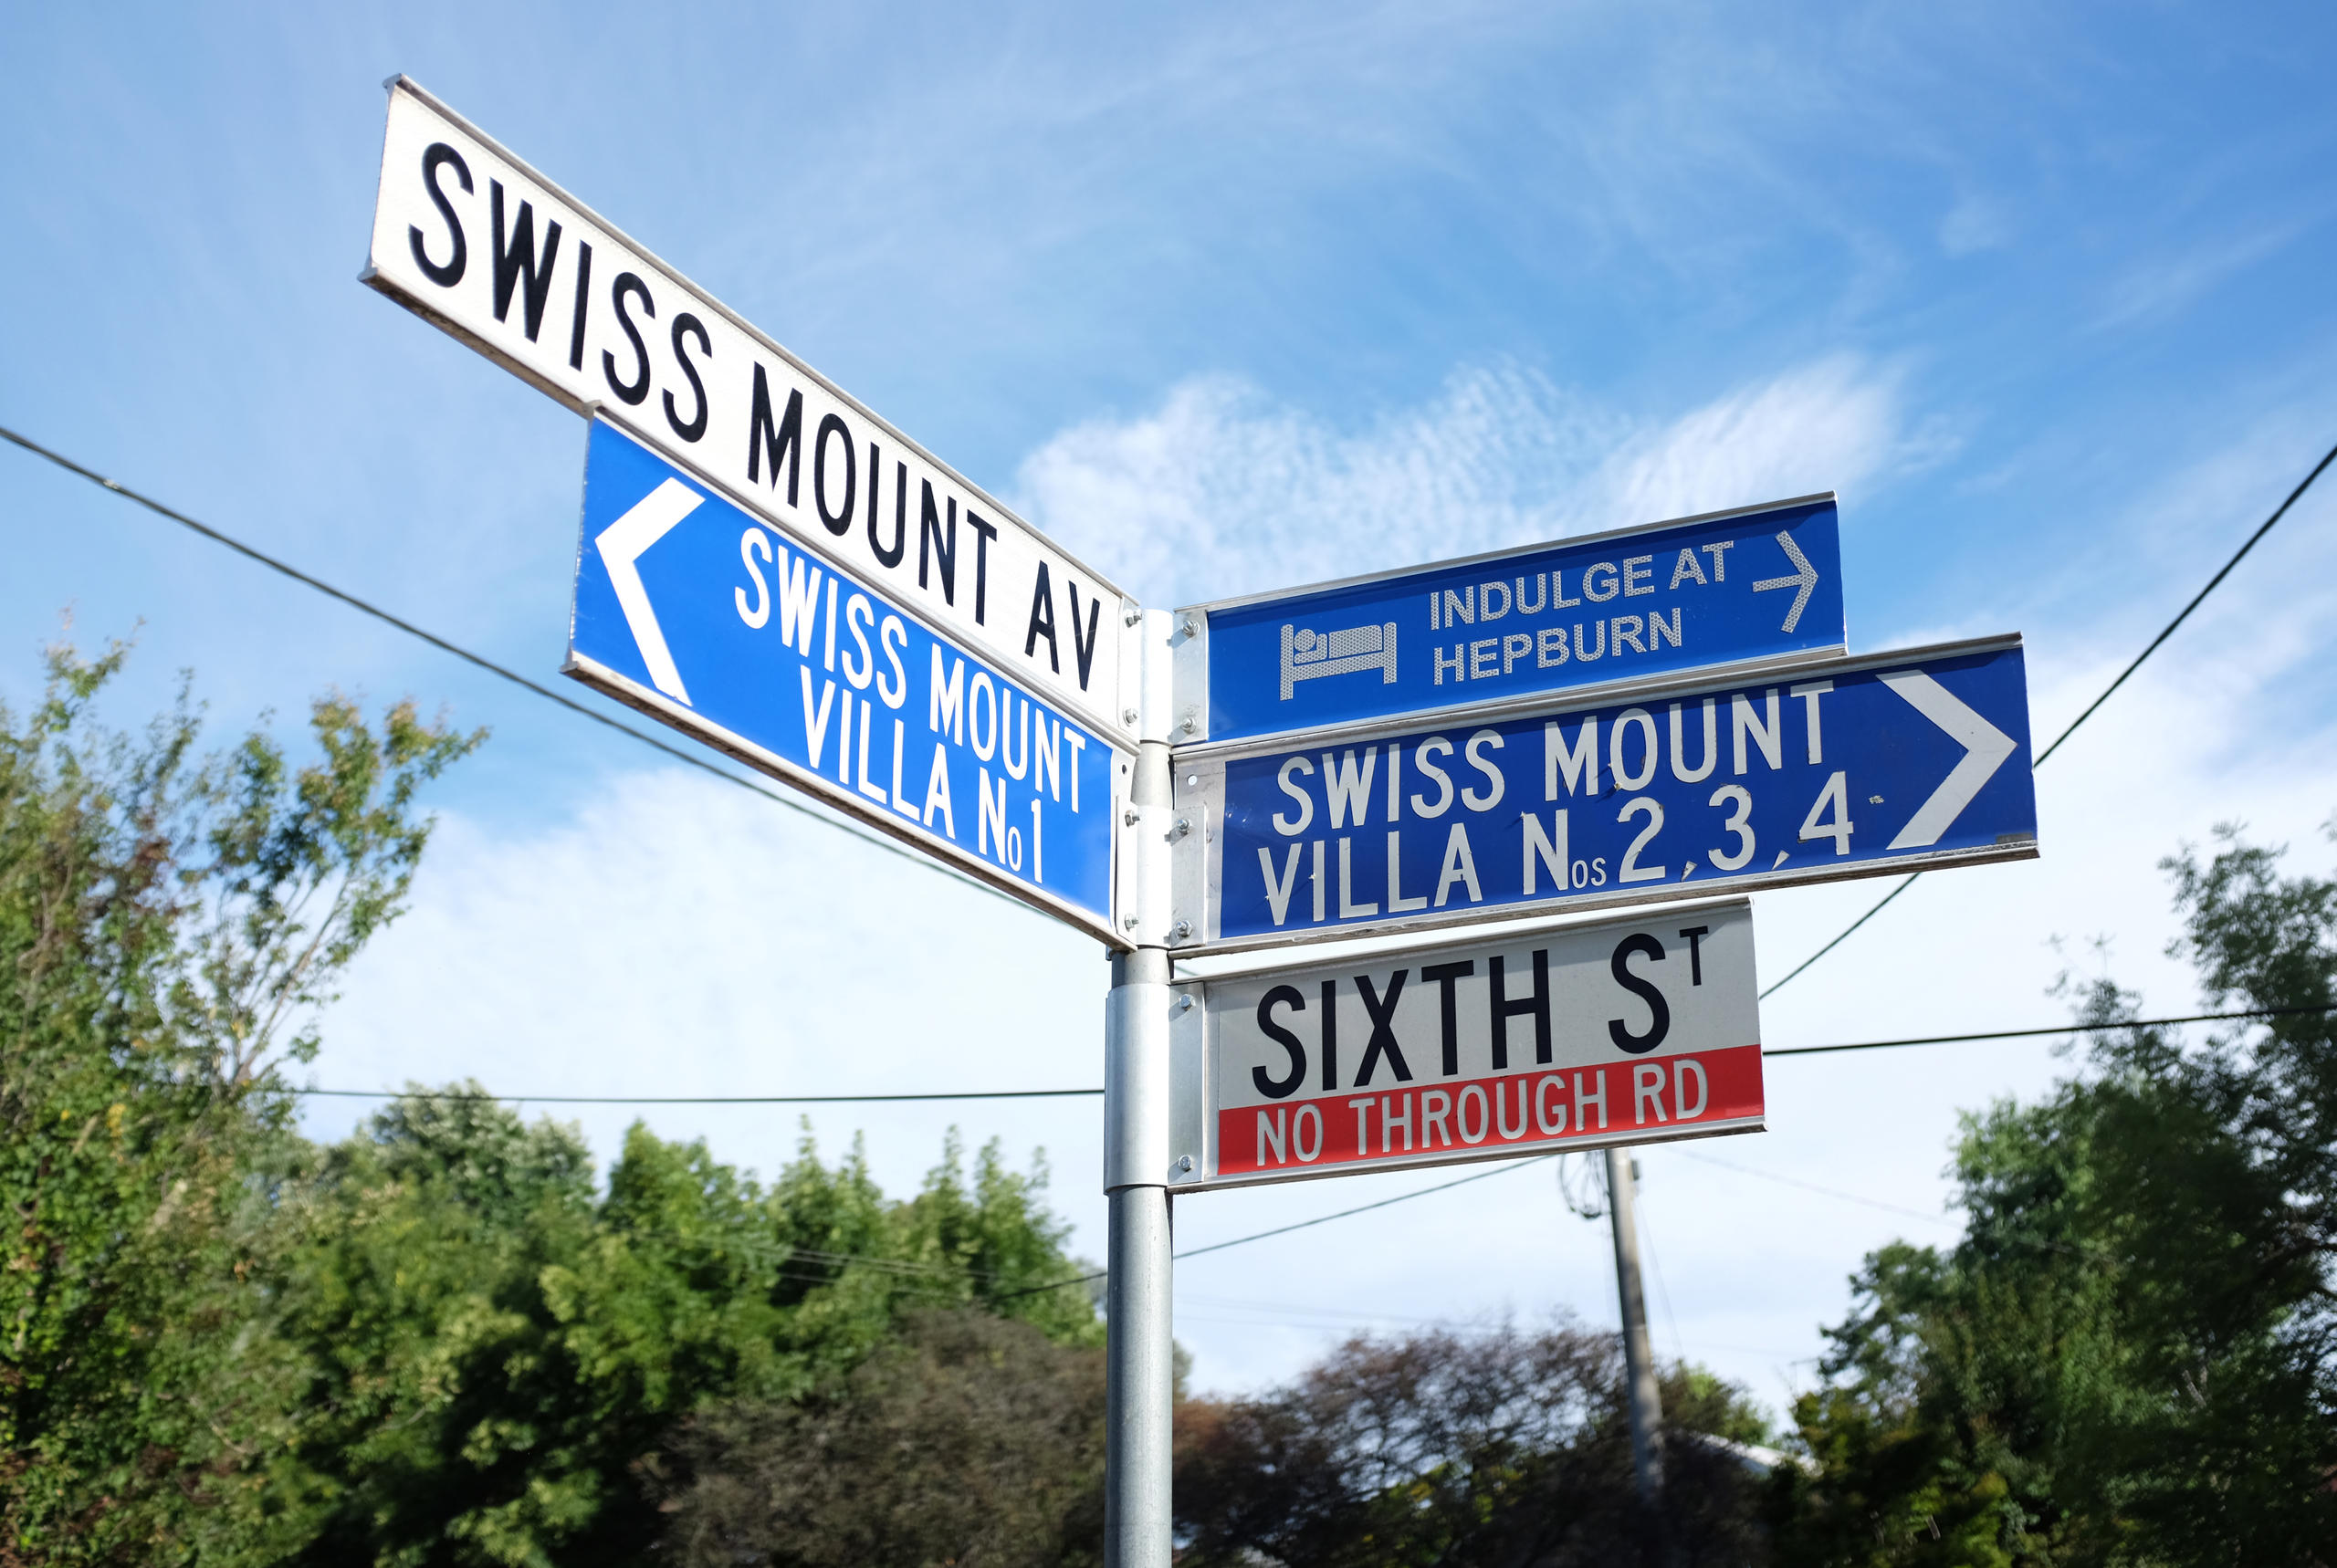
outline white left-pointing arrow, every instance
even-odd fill
[[[703,497],[678,480],[670,477],[597,536],[594,544],[602,557],[628,625],[656,688],[684,704],[690,701],[636,568],[639,558],[702,503]]]
[[[2018,745],[1923,671],[1909,670],[1879,674],[1879,679],[1966,748],[1966,753],[1888,846],[1892,851],[1934,844]]]

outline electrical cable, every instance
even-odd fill
[[[1216,1243],[1172,1253],[1172,1260],[1180,1260],[1300,1230],[1496,1176],[1559,1156],[1554,1153],[1507,1161],[1492,1169],[1326,1215]],[[1085,1276],[996,1296],[990,1300],[1001,1301],[1106,1279],[1107,1272],[1100,1270]]]
[[[1022,908],[1027,907],[1001,891],[728,770],[693,753],[641,731],[445,639],[58,453],[8,427],[0,426],[0,438],[252,560],[563,708],[859,841]],[[559,1103],[812,1103],[1082,1096],[1101,1093],[1100,1089],[884,1095],[688,1097],[534,1095],[519,1096],[434,1092],[414,1096],[441,1100],[498,1099]],[[2052,754],[2170,637],[2337,459],[2334,445],[2179,612],[2091,704],[2038,756],[2032,770]],[[1764,1055],[1788,1055],[2070,1032],[2124,1025],[2080,1026],[1775,1050]],[[1793,979],[1879,913],[1923,873],[1913,873],[1829,943],[1759,994],[1765,998]],[[2138,1022],[2136,1026],[2262,1016],[2307,1009],[2212,1014]],[[400,1092],[298,1088],[291,1092],[321,1097],[397,1098]]]
[[[2337,446],[2332,446],[2266,519],[2132,662],[2038,755],[2030,766],[2034,772],[2176,631],[2305,493],[2337,457]],[[1837,936],[1759,994],[1764,999],[1803,973],[1888,905],[1924,873],[1916,873],[1910,875]]]
[[[1954,1224],[1946,1217],[1924,1212],[1731,1162],[1687,1149],[1675,1151],[1694,1161],[1867,1207],[1936,1224]]]
[[[874,847],[1017,906],[1025,907],[998,889],[872,835],[595,710],[69,459],[4,425],[0,438],[254,561],[563,708]],[[568,1103],[685,1104],[861,1103],[1095,1096],[1101,1089],[1037,1090],[858,1095],[676,1096],[499,1095],[467,1092],[408,1092],[291,1088],[286,1092],[301,1096]],[[2337,458],[2334,445],[2182,610],[2030,765],[2038,768],[2177,630]],[[1766,1050],[1766,1057],[2067,1034],[2193,1022],[2330,1012],[2337,1006],[2313,1006],[2189,1015],[2185,1017]],[[1325,1216],[1173,1254],[1179,1260],[1280,1236],[1478,1181],[1556,1156],[1545,1155]],[[1765,998],[1810,967],[1913,884],[1922,873],[1910,875],[1821,948],[1759,994]],[[1101,1280],[1098,1272],[992,1298],[1001,1301]]]
[[[722,1095],[689,1096],[499,1094],[484,1091],[360,1090],[287,1086],[279,1092],[295,1096],[425,1101],[612,1104],[751,1104],[909,1103],[1090,1097],[1104,1094],[1102,1087],[1089,1088],[810,1095]],[[2103,1032],[2199,1022],[2259,1019],[2337,1012],[2337,1003],[2195,1014],[2098,1023],[2067,1023],[2053,1026],[1809,1046],[1764,1049],[1764,1059],[1913,1046]]]
[[[1944,1043],[1971,1042],[2057,1035],[2099,1033],[2128,1029],[2146,1029],[2188,1023],[2325,1014],[2337,1010],[2337,1002],[2091,1023],[2074,1023],[2046,1027],[1813,1046],[1766,1049],[1764,1058],[1818,1054]]]
[[[1000,890],[905,847],[861,831],[848,822],[726,769],[705,758],[633,727],[299,569],[283,560],[85,466],[3,425],[0,437],[17,446],[291,580],[314,590],[476,667],[686,764],[730,783],[874,847],[1022,909],[1030,907]]]
[[[297,1096],[451,1102],[494,1102],[518,1103],[650,1104],[692,1105],[902,1103],[1087,1097],[1103,1095],[1103,1088],[854,1094],[663,1096],[620,1095],[501,1094],[483,1091],[362,1090],[288,1087],[281,1092]]]

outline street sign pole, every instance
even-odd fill
[[[1108,1214],[1106,1298],[1107,1416],[1105,1516],[1106,1568],[1170,1568],[1173,1380],[1171,1168],[1171,979],[1166,902],[1173,813],[1166,703],[1154,700],[1167,673],[1166,614],[1141,614],[1144,688],[1139,709],[1141,740],[1121,828],[1122,928],[1135,947],[1112,954],[1106,1030],[1105,1180]]]
[[[1631,1148],[1613,1145],[1604,1152],[1626,1366],[1630,1430],[1638,1490],[1641,1504],[1653,1508],[1661,1484],[1661,1399],[1653,1364],[1640,1266]]]

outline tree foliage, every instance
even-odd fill
[[[1273,1562],[1297,1568],[1609,1564],[1655,1560],[1661,1546],[1680,1564],[1756,1562],[1763,1549],[1752,1510],[1755,1493],[1737,1458],[1687,1436],[1698,1428],[1730,1437],[1757,1433],[1757,1422],[1729,1388],[1710,1377],[1674,1368],[1663,1391],[1675,1437],[1667,1445],[1663,1495],[1651,1517],[1637,1501],[1617,1340],[1563,1324],[1539,1333],[1430,1331],[1395,1340],[1354,1338],[1289,1386],[1255,1399],[1188,1402],[1179,1415],[1176,1510],[1193,1568]]]
[[[658,1502],[681,1474],[670,1441],[686,1419],[720,1404],[785,1404],[831,1393],[916,1313],[951,1304],[1016,1315],[1072,1343],[1094,1343],[1099,1331],[1084,1296],[1011,1292],[1073,1274],[1033,1179],[1005,1172],[995,1146],[983,1152],[969,1192],[954,1144],[916,1199],[888,1203],[855,1152],[830,1168],[807,1140],[768,1192],[695,1144],[664,1142],[636,1124],[601,1191],[574,1133],[545,1123],[529,1128],[492,1102],[405,1100],[330,1154],[310,1189],[275,1333],[298,1350],[307,1381],[297,1403],[308,1415],[286,1454],[285,1488],[312,1516],[301,1561],[593,1564],[640,1562],[665,1528]]]
[[[397,913],[429,829],[411,812],[414,790],[476,744],[396,705],[373,729],[347,698],[320,699],[310,715],[323,759],[294,768],[271,737],[256,732],[225,758],[198,758],[199,715],[185,699],[140,736],[106,731],[91,708],[126,655],[119,644],[94,661],[52,649],[44,699],[23,718],[0,708],[0,1187],[11,1216],[0,1310],[0,1552],[22,1558],[164,1559],[191,1539],[181,1522],[193,1499],[208,1506],[246,1462],[257,1416],[232,1364],[267,1253],[267,1175],[284,1144],[288,1113],[272,1063],[313,1050],[313,1035],[285,1033],[324,1000],[359,943]]]
[[[748,1399],[715,1408],[686,1429],[676,1456],[689,1480],[673,1492],[670,1546],[678,1562],[709,1567],[851,1568],[872,1563],[919,1568],[964,1563],[1024,1568],[1095,1563],[1101,1558],[1105,1376],[1097,1348],[1053,1343],[1032,1327],[960,1308],[920,1312],[839,1385],[803,1400]]]
[[[2165,862],[2186,925],[2174,952],[2191,960],[2211,1008],[2293,1010],[2193,1042],[2133,1024],[2134,998],[2104,981],[2083,993],[2084,1021],[2119,1026],[2093,1036],[2089,1068],[2033,1105],[2001,1104],[1966,1119],[1954,1168],[1968,1224],[1964,1241],[1945,1252],[1897,1245],[1873,1256],[1854,1281],[1859,1310],[1834,1332],[1828,1385],[1801,1404],[1798,1423],[1823,1472],[1781,1504],[1797,1551],[1813,1562],[1878,1563],[2326,1563],[2337,1534],[2337,883],[2280,874],[2279,853],[2227,833],[2211,859],[2190,852]]]
[[[265,732],[206,758],[188,702],[138,736],[105,731],[92,707],[124,653],[90,661],[54,653],[47,695],[22,719],[0,710],[0,1182],[11,1220],[0,1304],[0,1563],[528,1564],[637,1562],[655,1554],[685,1462],[674,1437],[704,1411],[830,1399],[916,1315],[949,1308],[1011,1319],[1043,1343],[1092,1348],[1102,1331],[1083,1291],[1043,1289],[1081,1273],[1043,1200],[1045,1171],[1010,1172],[993,1145],[969,1165],[953,1137],[921,1192],[888,1201],[855,1151],[831,1166],[806,1140],[768,1190],[705,1150],[634,1129],[603,1180],[573,1128],[522,1122],[472,1086],[399,1099],[330,1148],[299,1137],[279,1069],[315,1052],[317,1015],[351,960],[402,910],[429,834],[418,791],[477,742],[394,704],[374,722],[337,695],[312,707],[313,760],[296,765]]]

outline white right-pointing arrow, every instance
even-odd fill
[[[1796,596],[1781,627],[1783,632],[1791,633],[1797,624],[1819,578],[1818,571],[1798,548],[1789,532],[1780,531],[1775,537],[1797,570],[1795,575],[1757,580],[1751,587],[1755,593],[1787,588],[1797,589]]]
[[[596,537],[595,541],[628,624],[656,688],[684,704],[690,702],[635,565],[639,558],[701,504],[704,498],[676,478],[668,478]]]
[[[1965,754],[1888,846],[1892,850],[1933,846],[2018,745],[1923,671],[1910,670],[1880,674],[1879,679],[1967,749]]]

